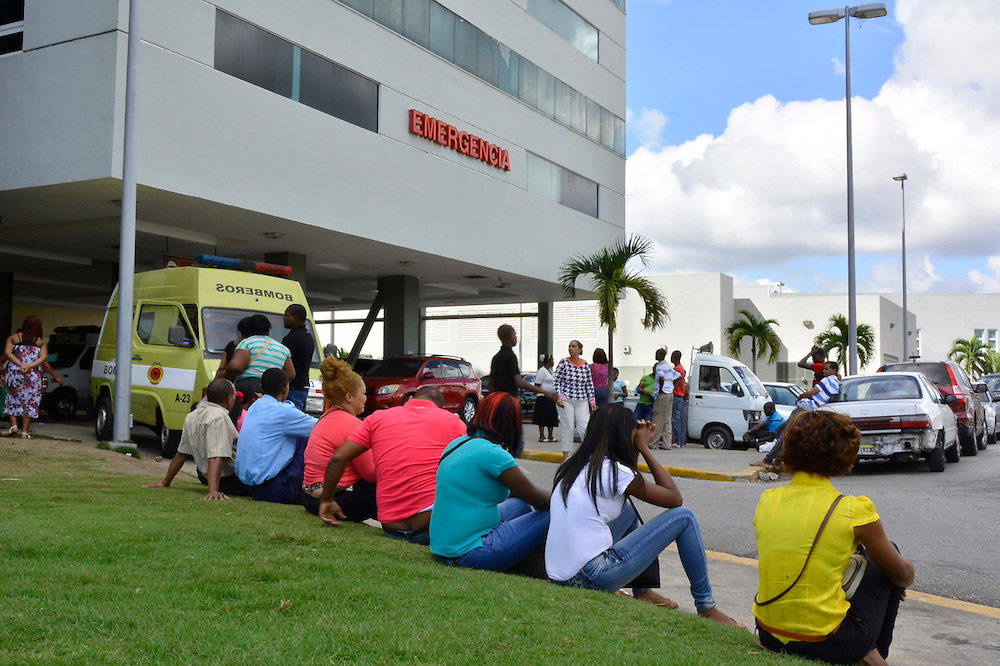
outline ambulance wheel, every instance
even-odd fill
[[[181,435],[181,431],[177,430],[172,430],[166,427],[160,414],[158,414],[157,433],[161,454],[165,458],[172,458],[176,455],[180,440]]]
[[[96,406],[95,434],[98,441],[111,441],[113,437],[113,421],[112,402],[110,397],[106,395],[102,395],[98,400]]]
[[[67,420],[71,418],[76,414],[77,408],[77,394],[72,388],[64,387],[55,391],[49,404],[48,412],[54,419],[61,420]]]

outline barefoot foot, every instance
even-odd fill
[[[658,607],[662,607],[670,609],[676,609],[680,606],[678,603],[660,594],[653,590],[647,590],[647,591],[635,596],[635,598],[652,604]]]
[[[698,613],[699,616],[724,624],[742,629],[747,627],[745,624],[725,614],[716,607]]]

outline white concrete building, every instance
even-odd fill
[[[183,260],[204,253],[292,264],[315,310],[369,308],[377,294],[384,298],[386,346],[396,351],[418,351],[420,307],[465,303],[548,302],[558,299],[555,264],[543,248],[558,247],[565,255],[596,250],[624,233],[625,149],[625,12],[619,0],[141,0],[137,128],[138,164],[138,271],[159,268],[173,255]],[[0,15],[0,309],[6,320],[41,310],[47,326],[76,322],[103,306],[117,277],[128,10],[129,0],[27,0]]]

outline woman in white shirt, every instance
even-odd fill
[[[689,580],[696,609],[700,616],[737,627],[745,626],[717,609],[709,581],[706,555],[699,526],[693,512],[681,506],[682,496],[673,479],[651,454],[649,444],[655,435],[653,425],[645,421],[637,422],[632,412],[621,404],[611,403],[594,413],[582,446],[557,470],[550,508],[550,522],[545,554],[547,575],[552,581],[563,585],[614,592],[623,587],[632,587],[634,597],[662,606],[677,607],[674,603],[654,591],[659,585],[658,555],[670,544],[676,542],[681,562]],[[625,501],[628,495],[668,509],[640,526],[635,508]],[[641,455],[650,468],[655,484],[647,483],[637,470],[637,454]]]
[[[553,429],[560,423],[555,402],[543,393],[537,395],[533,413],[532,423],[538,426],[539,432],[539,442],[554,442]],[[553,372],[554,358],[549,354],[545,354],[542,366],[537,372],[534,379],[534,384],[543,390],[550,393],[554,392],[554,376]],[[548,427],[548,436],[546,439],[544,431]]]

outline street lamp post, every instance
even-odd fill
[[[905,223],[905,182],[908,176],[904,173],[893,177],[893,180],[900,182],[902,197],[902,229],[901,233],[902,269],[902,298],[903,320],[903,352],[902,361],[907,361],[909,357],[908,352],[908,329],[907,306],[907,289]]]
[[[853,158],[851,99],[850,23],[849,18],[853,17],[861,19],[875,18],[888,15],[886,5],[882,3],[872,3],[839,9],[829,9],[814,11],[809,14],[809,22],[815,25],[820,24],[833,23],[845,18],[845,57],[846,82],[847,204],[848,246],[848,318],[849,322],[848,343],[848,360],[849,374],[856,374],[858,370],[857,337],[857,295],[855,261]]]

